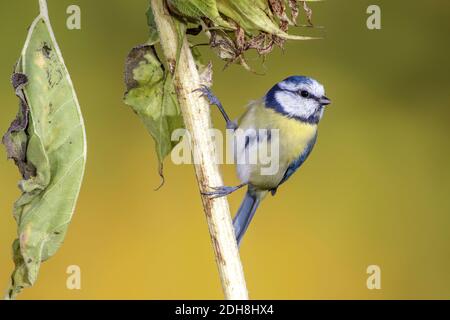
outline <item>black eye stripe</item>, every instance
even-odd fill
[[[299,92],[302,97],[304,98],[308,98],[310,97],[310,93],[306,90],[300,90]]]

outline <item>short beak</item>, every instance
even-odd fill
[[[323,106],[329,105],[331,102],[331,100],[325,96],[323,96],[319,99],[319,103]]]

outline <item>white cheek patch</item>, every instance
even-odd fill
[[[316,111],[317,104],[314,100],[301,98],[301,97],[294,93],[283,91],[279,91],[275,93],[275,97],[276,101],[280,104],[284,112],[292,116],[306,119],[313,115]]]

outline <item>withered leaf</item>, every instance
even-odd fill
[[[303,3],[303,10],[304,10],[306,14],[307,20],[310,26],[313,26],[312,20],[312,16],[313,12],[311,8],[309,8],[306,1],[302,1]]]
[[[183,118],[180,109],[170,73],[165,70],[159,60],[153,47],[149,45],[143,45],[132,49],[127,58],[125,76],[125,82],[127,89],[124,99],[125,103],[130,106],[139,117],[155,141],[156,151],[159,163],[159,171],[164,183],[163,168],[163,162],[165,158],[172,150],[178,142],[171,139],[172,132],[177,129],[184,128]]]
[[[11,277],[11,283],[6,298],[12,299],[25,288],[33,285],[37,278],[41,263],[53,256],[62,243],[73,214],[83,178],[86,156],[86,145],[84,125],[77,98],[70,78],[50,25],[47,15],[42,13],[31,24],[24,47],[12,78],[12,83],[20,104],[19,113],[4,136],[3,141],[9,157],[15,161],[23,178],[19,184],[22,194],[14,205],[14,216],[18,226],[17,238],[13,244],[13,256],[15,268]]]
[[[291,12],[292,20],[295,25],[297,25],[298,15],[299,15],[298,0],[290,0],[288,1]]]

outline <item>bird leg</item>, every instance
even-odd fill
[[[226,122],[226,129],[236,130],[238,126],[234,121],[231,121],[219,99],[214,95],[209,87],[204,85],[199,88],[193,91],[199,91],[202,97],[205,97],[208,101],[210,105],[216,105],[221,113]],[[219,198],[230,194],[238,190],[248,184],[244,183],[246,184],[241,184],[237,186],[231,186],[209,187],[215,191],[205,192],[201,193],[206,196],[211,196],[211,198]]]
[[[229,186],[213,187],[210,188],[214,190],[215,191],[207,192],[202,192],[203,195],[210,196],[214,199],[215,198],[226,196],[234,192],[247,185],[247,183],[244,183],[237,186]]]
[[[219,99],[212,93],[211,89],[204,85],[203,85],[199,88],[193,91],[199,91],[201,94],[201,96],[205,97],[208,101],[210,105],[216,105],[221,113],[226,122],[226,125],[227,129],[235,130],[238,126],[237,125],[234,121],[231,121],[224,108]]]

